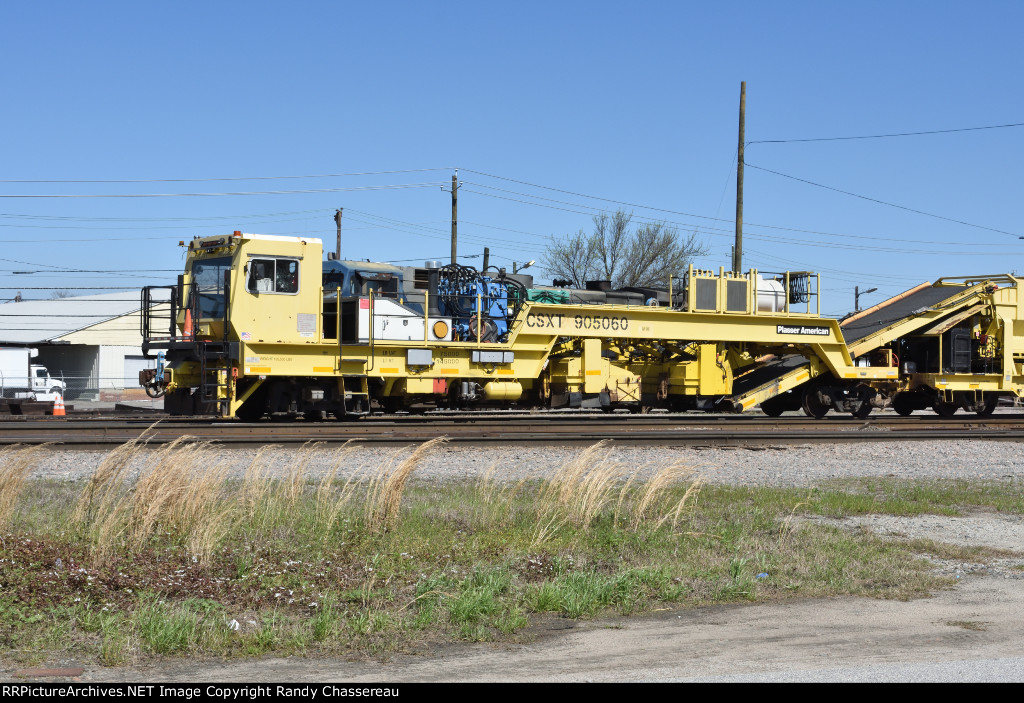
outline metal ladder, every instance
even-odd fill
[[[216,405],[218,415],[224,415],[228,401],[229,379],[230,366],[229,361],[229,347],[228,342],[196,340],[196,355],[199,361],[200,371],[199,400],[204,403],[212,403]]]
[[[368,381],[366,375],[355,375],[351,376],[343,376],[343,394],[341,400],[341,414],[347,416],[359,416],[368,415],[370,410],[370,403]]]

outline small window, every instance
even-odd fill
[[[248,291],[255,293],[271,293],[294,294],[298,292],[298,261],[289,259],[254,258],[250,260],[247,287]]]
[[[277,260],[276,275],[276,292],[283,293],[296,293],[298,290],[298,262],[293,260]]]

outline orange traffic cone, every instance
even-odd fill
[[[66,416],[65,405],[61,394],[57,394],[52,411],[52,415],[56,417],[59,416]]]
[[[183,328],[183,335],[185,339],[191,339],[193,334],[193,325],[191,311],[188,309],[186,309]]]

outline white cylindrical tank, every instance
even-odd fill
[[[777,280],[771,279],[765,279],[758,273],[756,285],[757,285],[757,310],[760,312],[779,312],[784,310],[786,302],[786,294],[783,284]]]

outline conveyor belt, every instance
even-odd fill
[[[809,366],[808,360],[800,355],[793,355],[775,359],[735,379],[733,389],[735,396],[746,396],[762,387],[777,383],[780,378],[792,372]]]
[[[806,357],[799,355],[790,355],[768,361],[735,379],[733,385],[733,395],[723,400],[720,407],[741,413],[755,404],[776,396],[802,384],[812,376],[811,365]]]
[[[932,307],[964,292],[965,286],[931,286],[923,283],[923,285],[890,299],[840,323],[845,341],[851,344],[875,332],[911,316],[916,312]],[[884,344],[892,340],[887,340],[879,345]]]

